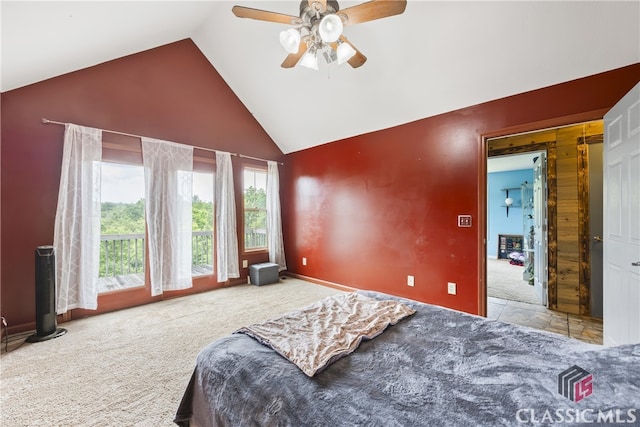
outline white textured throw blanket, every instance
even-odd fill
[[[413,309],[398,301],[390,300],[377,300],[354,292],[329,297],[301,309],[290,312],[278,318],[269,320],[263,323],[241,328],[234,333],[246,334],[265,344],[296,365],[308,376],[312,377],[335,361],[355,351],[363,339],[373,339],[384,331],[389,325],[393,325],[402,319],[415,313]]]

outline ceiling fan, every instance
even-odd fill
[[[302,0],[300,4],[300,15],[296,16],[235,5],[231,10],[238,17],[285,24],[296,26],[280,33],[280,42],[289,54],[281,65],[284,68],[294,68],[298,63],[302,66],[318,70],[318,57],[321,53],[328,63],[336,62],[340,64],[346,62],[354,68],[360,67],[367,59],[342,33],[345,26],[371,21],[403,13],[406,7],[406,0],[373,0],[340,10],[337,0]]]

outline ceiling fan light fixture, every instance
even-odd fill
[[[280,32],[280,43],[288,53],[293,54],[297,53],[300,46],[301,35],[298,29],[288,29]]]
[[[324,43],[332,43],[337,41],[342,33],[343,29],[343,24],[341,19],[338,15],[334,14],[328,14],[322,18],[319,24],[318,29],[319,34]]]
[[[317,71],[319,69],[318,66],[318,60],[316,52],[311,49],[309,49],[303,56],[300,61],[299,65],[312,69]]]
[[[352,44],[341,34],[345,26],[367,22],[401,14],[405,11],[407,0],[370,0],[341,10],[337,0],[300,0],[299,11],[299,16],[236,5],[232,7],[232,13],[239,18],[246,18],[295,26],[295,30],[284,31],[280,33],[280,42],[289,54],[281,64],[281,68],[290,69],[300,65],[318,70],[318,56],[323,55],[329,65],[335,62],[343,63],[347,62],[353,68],[360,68],[368,59]],[[341,47],[341,43],[348,43]]]
[[[350,59],[356,54],[356,50],[348,43],[343,42],[338,45],[337,51],[337,60],[338,64],[342,64],[346,62]]]

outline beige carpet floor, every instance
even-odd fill
[[[300,307],[341,291],[290,278],[279,283],[263,286],[241,285],[78,320],[58,325],[68,330],[67,335],[44,342],[29,344],[11,343],[14,349],[0,356],[0,426],[25,426],[171,426],[174,415],[192,372],[197,354],[211,341],[229,334],[241,326],[261,321]]]
[[[532,286],[522,279],[522,275],[524,267],[510,264],[508,260],[487,258],[487,296],[492,297],[540,305],[539,301]]]

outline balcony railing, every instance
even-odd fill
[[[145,246],[145,236],[143,232],[139,234],[101,235],[99,280],[98,285],[100,293],[140,286],[144,286]],[[211,231],[195,231],[192,237],[192,276],[208,275],[213,273],[213,240]]]
[[[257,228],[255,229],[245,229],[245,249],[251,250],[261,248],[267,248],[267,230],[264,228]]]
[[[101,235],[100,262],[100,272],[99,277],[110,277],[120,275],[144,273],[145,247],[145,236],[142,232],[141,234]]]
[[[213,273],[213,233],[210,231],[198,231],[193,232],[192,241],[192,276],[207,275]]]

